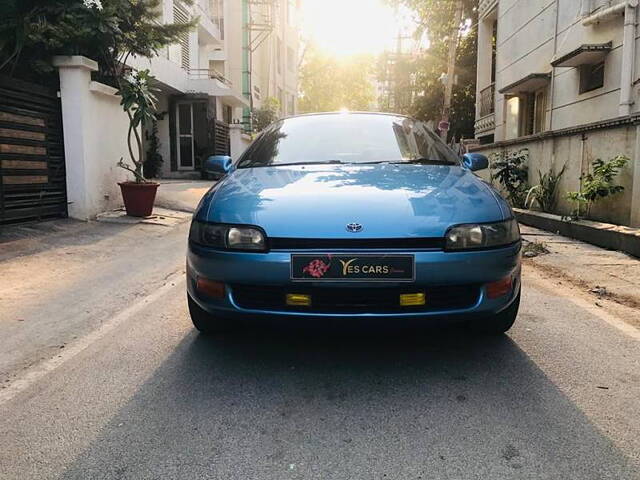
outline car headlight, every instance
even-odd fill
[[[266,251],[266,241],[264,233],[257,228],[233,225],[217,224],[212,224],[196,221],[194,220],[191,225],[189,240],[200,245],[214,248],[223,249],[253,251]]]
[[[487,224],[473,224],[461,225],[450,228],[446,235],[446,250],[450,251],[492,248],[509,245],[518,242],[520,239],[519,225],[516,219],[511,219],[506,221]]]

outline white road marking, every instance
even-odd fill
[[[7,402],[42,378],[79,354],[92,344],[102,338],[121,324],[128,320],[165,295],[171,290],[184,285],[185,273],[181,271],[168,277],[165,284],[146,297],[128,307],[104,323],[97,329],[66,347],[59,355],[34,366],[22,376],[9,384],[5,389],[0,390],[0,405]]]

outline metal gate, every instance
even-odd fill
[[[226,123],[219,121],[215,121],[214,144],[214,155],[230,155],[230,146],[229,127]]]
[[[67,207],[64,154],[60,100],[55,89],[0,76],[0,224],[5,224],[67,216]]]

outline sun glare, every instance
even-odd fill
[[[387,49],[394,48],[397,36],[402,26],[393,8],[385,4],[383,0],[303,0],[303,33],[307,40],[311,41],[321,49],[334,56],[341,57],[359,54],[378,54]]]

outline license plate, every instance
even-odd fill
[[[377,281],[410,282],[415,281],[415,260],[413,255],[342,255],[322,254],[318,255],[306,254],[292,254],[291,259],[291,279],[295,281],[314,281],[350,282]]]

